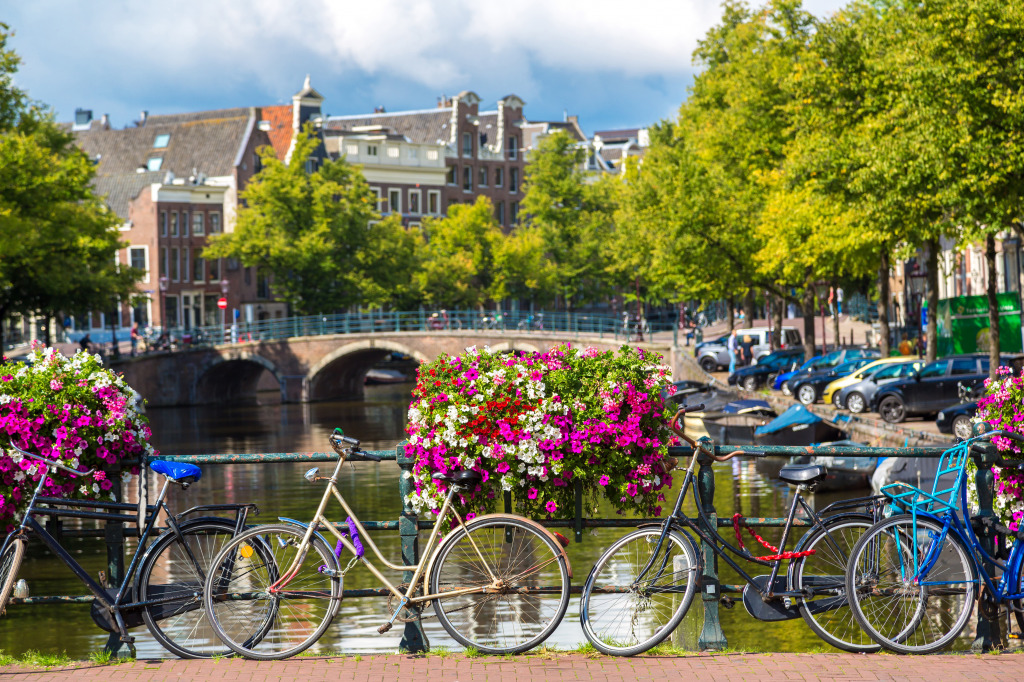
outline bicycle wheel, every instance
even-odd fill
[[[433,600],[434,609],[443,627],[460,644],[488,654],[518,653],[531,649],[545,640],[561,622],[569,603],[570,579],[566,559],[559,544],[524,518],[509,517],[493,517],[458,528],[439,546],[429,577],[430,594],[438,594],[445,591],[477,587],[482,591]],[[499,582],[498,589],[484,593],[483,588],[494,585],[494,578]]]
[[[959,635],[969,619],[977,593],[978,579],[968,552],[958,537],[950,533],[938,544],[943,526],[937,522],[920,516],[915,520],[909,513],[883,520],[867,531],[854,547],[847,570],[846,582],[851,610],[860,626],[880,645],[897,653],[933,653],[951,644]],[[927,568],[929,562],[932,566],[917,580],[914,572]]]
[[[801,615],[811,630],[832,646],[850,652],[858,653],[879,651],[880,647],[859,625],[853,615],[846,597],[845,571],[849,558],[856,543],[873,524],[869,516],[842,516],[823,519],[824,528],[816,527],[809,530],[799,545],[799,550],[814,550],[815,554],[793,560],[790,566],[790,591],[806,591],[810,595],[802,599],[799,605]]]
[[[20,536],[9,536],[0,557],[0,615],[4,614],[13,589],[24,554],[27,541],[24,537]]]
[[[247,658],[262,660],[284,659],[304,651],[318,640],[330,625],[343,595],[336,557],[323,541],[314,535],[303,556],[298,554],[305,529],[287,525],[268,525],[255,527],[237,536],[226,545],[214,559],[204,585],[203,600],[206,614],[218,636],[233,651]],[[293,571],[292,577],[280,586],[276,584],[286,571]]]
[[[235,524],[227,520],[203,519],[181,526],[181,537],[169,530],[158,537],[147,553],[138,574],[139,602],[159,601],[143,609],[142,616],[153,637],[167,650],[181,658],[205,658],[231,654],[214,631],[203,609],[202,591],[208,569],[214,558],[234,535]]]
[[[584,585],[581,603],[581,622],[585,635],[595,648],[607,655],[632,656],[648,650],[663,641],[679,624],[693,601],[696,587],[697,555],[690,541],[674,529],[669,532],[649,571],[640,579],[640,573],[651,560],[662,530],[658,528],[646,528],[627,534],[607,549],[594,566]]]

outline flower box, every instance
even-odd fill
[[[414,455],[412,507],[419,513],[439,510],[449,484],[431,479],[433,473],[470,468],[481,473],[482,483],[458,498],[470,514],[494,512],[501,492],[513,492],[517,511],[527,516],[572,517],[577,489],[591,503],[603,495],[621,512],[660,515],[664,492],[673,482],[666,462],[668,439],[665,432],[662,391],[670,382],[659,355],[624,346],[615,352],[561,345],[543,353],[505,354],[472,348],[457,356],[444,355],[420,367],[409,413],[407,453]]]
[[[989,428],[1024,434],[1024,377],[1014,375],[1010,367],[999,367],[997,380],[985,380],[985,395],[979,399],[976,420],[986,423]],[[1003,524],[1013,531],[1018,530],[1024,518],[1024,470],[992,466],[994,481],[993,511]],[[992,440],[1005,460],[1024,460],[1021,448],[1016,442],[1008,438],[998,437]],[[970,484],[974,477],[968,477],[968,495],[973,506],[977,509],[978,501],[976,487]],[[975,469],[972,461],[968,471],[972,473]]]

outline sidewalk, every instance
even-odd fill
[[[176,680],[180,682],[231,681],[261,682],[297,680],[321,680],[333,682],[392,682],[396,680],[451,681],[466,682],[505,680],[512,682],[578,680],[618,682],[647,681],[664,682],[677,679],[754,681],[761,680],[919,680],[926,682],[961,679],[1002,681],[1019,679],[1024,668],[1024,656],[1018,654],[950,655],[909,657],[889,655],[825,654],[731,654],[620,658],[574,654],[526,655],[518,657],[466,657],[460,654],[423,656],[393,655],[294,658],[286,661],[258,662],[235,659],[195,661],[173,660],[144,660],[113,665],[82,664],[50,669],[0,667],[0,677],[21,682],[79,680],[142,682]]]

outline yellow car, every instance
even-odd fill
[[[836,380],[827,385],[822,395],[822,400],[826,405],[833,404],[840,390],[845,387],[861,381],[867,376],[874,372],[880,366],[893,363],[903,363],[919,359],[916,356],[893,356],[879,359],[862,367],[851,374]]]

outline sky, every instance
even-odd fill
[[[496,108],[497,99],[514,93],[526,102],[525,115],[529,120],[561,120],[565,114],[578,115],[584,132],[644,126],[675,114],[696,72],[690,57],[699,39],[721,19],[720,0],[361,0],[102,0],[93,3],[68,0],[0,0],[0,20],[16,33],[8,43],[23,59],[15,82],[33,98],[49,104],[60,121],[71,121],[76,108],[91,109],[97,118],[107,113],[113,127],[128,127],[141,113],[164,114],[243,106],[289,103],[307,76],[325,98],[324,112],[337,115],[366,113],[381,105],[389,111],[434,108],[439,97],[470,89],[482,97],[481,110]],[[803,0],[806,8],[821,17],[845,5],[847,0]]]

